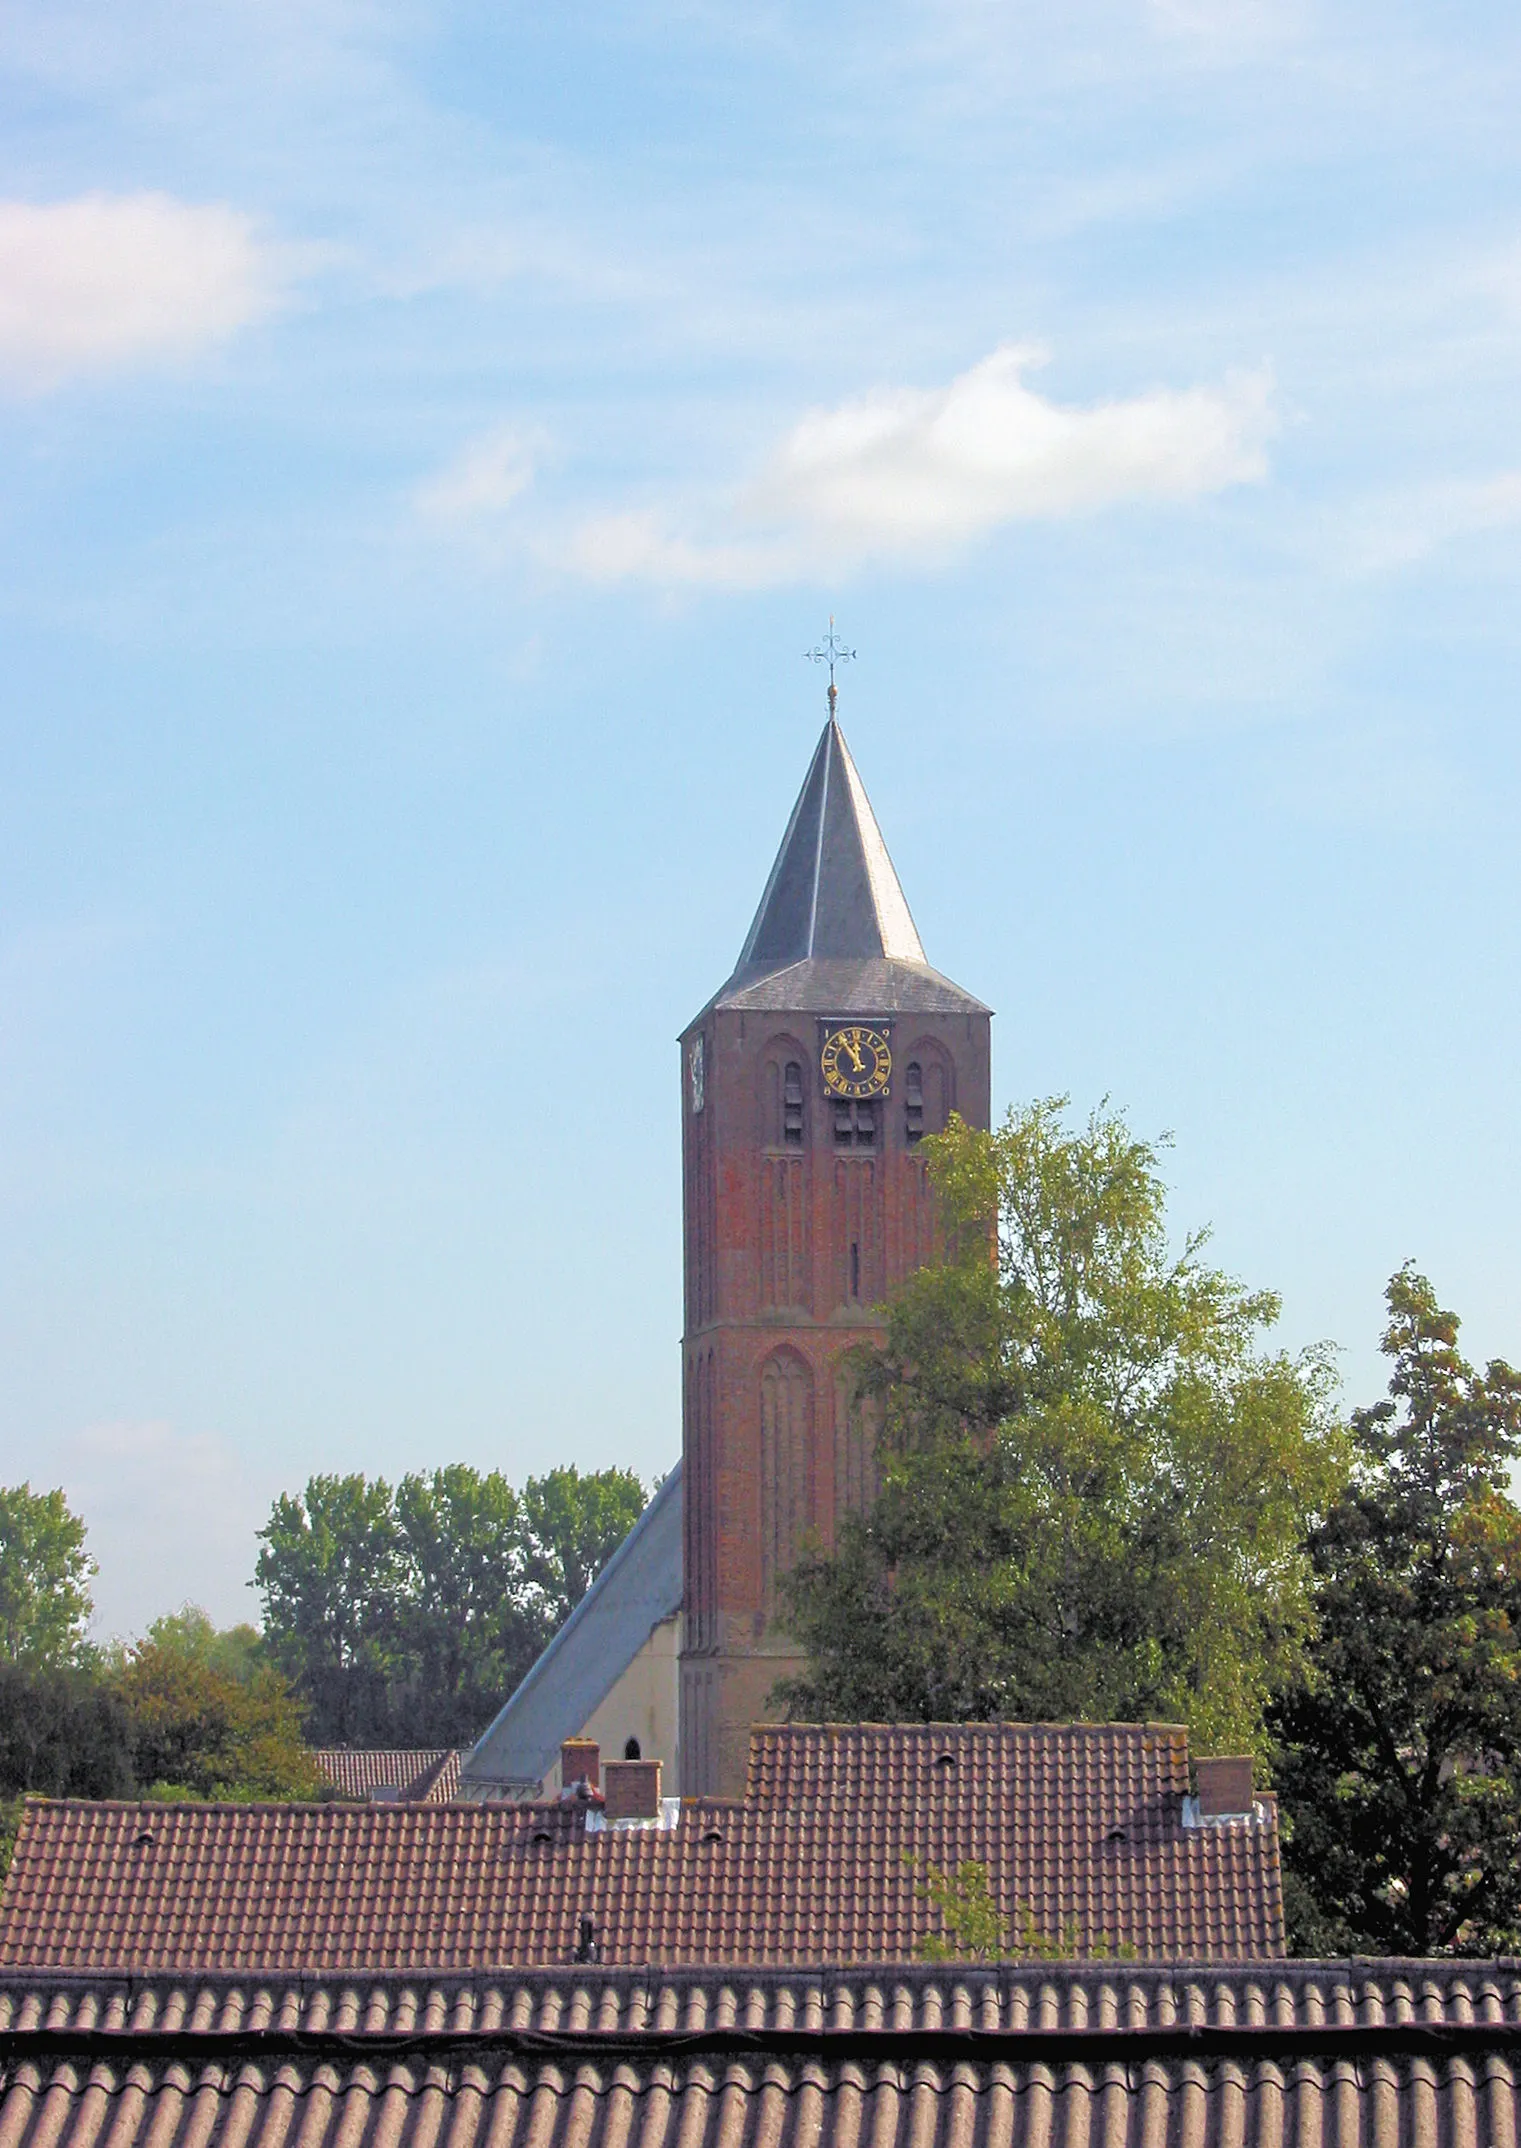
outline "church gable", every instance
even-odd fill
[[[583,1732],[664,1623],[678,1616],[682,1598],[682,1464],[678,1462],[662,1483],[632,1531],[463,1762],[459,1795],[471,1799],[533,1796],[553,1772],[562,1742]],[[664,1759],[674,1772],[675,1752],[644,1756]],[[657,1648],[651,1652],[662,1662],[674,1656]],[[665,1673],[674,1684],[674,1660]],[[648,1675],[656,1679],[662,1674],[653,1664]],[[674,1717],[674,1691],[668,1714]]]

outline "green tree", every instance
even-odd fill
[[[1205,1233],[1170,1252],[1156,1150],[1106,1110],[1070,1131],[1063,1098],[1034,1103],[988,1134],[960,1123],[926,1144],[947,1256],[911,1277],[886,1310],[887,1346],[860,1361],[860,1390],[876,1421],[881,1490],[869,1512],[844,1518],[834,1555],[804,1557],[789,1581],[787,1622],[808,1653],[810,1671],[778,1694],[792,1709],[856,1719],[1175,1719],[1189,1722],[1201,1746],[1255,1746],[1269,1694],[1299,1659],[1311,1619],[1305,1533],[1345,1480],[1345,1443],[1329,1405],[1334,1382],[1326,1353],[1269,1354],[1259,1346],[1279,1307],[1270,1292],[1249,1292],[1203,1260]]]
[[[1319,1628],[1307,1672],[1275,1710],[1281,1748],[1274,1772],[1292,1828],[1286,1853],[1292,1934],[1300,1948],[1392,1954],[1515,1952],[1521,1943],[1521,1512],[1508,1493],[1509,1466],[1521,1449],[1521,1375],[1499,1360],[1479,1375],[1457,1350],[1459,1320],[1441,1307],[1428,1280],[1407,1265],[1389,1282],[1384,1350],[1393,1363],[1388,1399],[1354,1414],[1355,1478],[1312,1537]]]
[[[309,1734],[316,1743],[424,1745],[467,1741],[479,1733],[577,1602],[642,1510],[645,1494],[632,1472],[612,1469],[586,1475],[568,1466],[529,1481],[520,1497],[501,1475],[456,1465],[404,1478],[396,1493],[381,1479],[313,1477],[300,1496],[277,1499],[262,1536],[255,1581],[263,1597],[265,1650],[291,1681],[306,1709]]]
[[[196,1660],[241,1684],[251,1685],[268,1665],[263,1639],[256,1627],[244,1621],[229,1628],[218,1628],[203,1607],[187,1601],[178,1611],[162,1615],[149,1625],[143,1637],[144,1642]],[[123,1650],[121,1660],[124,1665],[128,1651]]]
[[[136,1783],[130,1722],[118,1697],[93,1670],[36,1668],[0,1662],[0,1795],[34,1794],[76,1797],[130,1797]]]
[[[406,1604],[399,1618],[400,1651],[411,1688],[410,1716],[418,1742],[448,1744],[474,1739],[533,1661],[546,1637],[525,1584],[524,1512],[517,1494],[500,1473],[482,1474],[461,1464],[402,1479],[396,1499],[397,1523],[408,1576]]]
[[[0,1489],[0,1661],[51,1669],[87,1659],[86,1629],[93,1607],[88,1584],[96,1566],[85,1550],[85,1524],[68,1509],[62,1488],[36,1494],[27,1483]]]
[[[302,1495],[277,1497],[261,1538],[254,1578],[263,1600],[265,1634],[272,1661],[287,1675],[306,1706],[313,1737],[322,1743],[387,1743],[395,1733],[388,1692],[399,1676],[398,1646],[407,1597],[405,1558],[391,1488],[383,1479],[318,1474],[309,1479]]]
[[[222,1800],[314,1799],[321,1794],[322,1778],[302,1739],[300,1706],[280,1673],[262,1665],[227,1667],[229,1653],[217,1650],[202,1632],[193,1630],[188,1640],[159,1621],[160,1637],[137,1643],[111,1681],[130,1725],[134,1771],[142,1793]]]
[[[569,1616],[643,1511],[647,1496],[638,1477],[628,1469],[610,1468],[582,1475],[575,1466],[562,1466],[526,1483],[524,1491],[526,1574],[541,1595],[546,1639]]]

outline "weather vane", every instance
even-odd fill
[[[834,716],[837,698],[835,675],[836,666],[855,659],[857,652],[846,646],[836,633],[834,615],[830,615],[828,633],[819,646],[805,654],[810,661],[829,664],[828,704],[831,720]]]

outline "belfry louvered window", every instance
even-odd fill
[[[798,1061],[787,1062],[784,1073],[783,1096],[783,1140],[785,1146],[801,1148],[804,1144],[804,1097],[802,1067]]]
[[[836,1147],[870,1149],[877,1147],[877,1108],[874,1102],[837,1100],[834,1105],[834,1138]]]
[[[921,1139],[925,1130],[923,1071],[918,1061],[909,1063],[905,1072],[905,1132],[907,1142],[912,1145]]]

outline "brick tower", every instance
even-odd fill
[[[779,1583],[808,1535],[831,1544],[838,1513],[872,1496],[872,1442],[840,1364],[853,1345],[883,1337],[873,1310],[932,1250],[932,1207],[919,1139],[943,1126],[950,1111],[986,1127],[990,1108],[990,1011],[928,965],[901,888],[832,707],[735,972],[682,1035],[685,1297],[683,1436],[685,1536],[679,1751],[683,1794],[740,1794],[752,1721],[765,1719],[772,1684],[802,1667],[793,1643],[775,1629]]]

